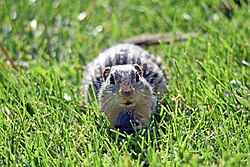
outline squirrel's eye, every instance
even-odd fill
[[[110,84],[115,84],[115,80],[113,74],[111,74],[110,77]]]
[[[139,82],[140,81],[140,77],[138,73],[136,71],[136,82]]]

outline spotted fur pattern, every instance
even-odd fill
[[[133,45],[129,44],[118,44],[108,49],[103,52],[95,59],[87,65],[84,73],[83,80],[83,94],[86,101],[88,101],[88,90],[93,99],[93,89],[97,96],[103,83],[102,72],[105,67],[111,67],[117,65],[132,64],[136,64],[140,65],[143,71],[143,76],[148,83],[152,86],[154,93],[158,94],[159,93],[164,93],[166,90],[166,83],[167,77],[161,64],[160,59],[155,57],[151,55],[143,49],[138,46]]]
[[[166,75],[160,63],[160,60],[154,57],[140,47],[128,44],[119,44],[103,52],[95,59],[91,63],[87,64],[83,80],[83,94],[88,102],[96,96],[99,103],[100,110],[105,113],[111,124],[114,127],[122,112],[129,111],[133,116],[134,120],[138,122],[140,130],[145,124],[147,124],[155,108],[158,94],[163,94],[166,90]],[[124,100],[124,98],[121,94],[121,91],[124,86],[132,90],[129,101]],[[102,74],[107,68],[105,67],[112,67],[108,68],[109,74],[103,78]],[[140,79],[135,79],[136,74]],[[137,74],[142,71],[139,77]]]

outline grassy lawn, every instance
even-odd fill
[[[57,0],[0,0],[0,39],[13,59],[19,64],[25,63],[30,66],[26,69],[20,69],[16,71],[9,65],[4,54],[0,51],[0,166],[177,166],[250,166],[250,160],[250,12],[250,5],[242,0],[240,6],[232,0],[230,0],[233,10],[231,19],[224,14],[220,1],[212,0],[195,1],[167,0],[130,0],[124,1],[106,0],[87,0],[79,1]],[[124,135],[122,140],[118,138],[119,133],[111,129],[109,123],[100,112],[96,103],[92,103],[83,108],[83,103],[81,87],[82,74],[86,63],[92,60],[104,49],[122,41],[127,38],[144,33],[164,33],[166,32],[179,33],[183,34],[193,32],[197,33],[197,37],[184,42],[173,42],[144,48],[153,54],[161,56],[169,78],[168,84],[169,93],[163,98],[158,106],[158,114],[154,115],[150,124],[140,135],[132,136]]]

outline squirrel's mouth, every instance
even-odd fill
[[[123,105],[129,106],[134,104],[134,102],[128,101],[122,104],[125,104]]]

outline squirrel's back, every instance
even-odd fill
[[[143,49],[141,47],[129,44],[118,44],[108,49],[103,52],[95,59],[91,62],[87,64],[85,70],[83,80],[83,94],[87,101],[88,90],[93,98],[93,91],[97,96],[104,81],[102,75],[103,71],[106,67],[110,67],[118,65],[132,64],[138,64],[141,68],[143,72],[143,76],[152,88],[155,93],[164,93],[166,89],[166,81],[167,77],[161,65],[160,60],[153,56]]]

